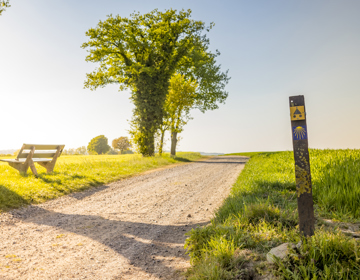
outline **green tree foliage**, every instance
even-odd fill
[[[197,94],[196,92],[198,85],[196,81],[192,79],[186,79],[184,75],[179,74],[175,74],[170,80],[170,85],[168,95],[164,105],[165,111],[163,124],[160,128],[161,133],[160,144],[160,148],[164,138],[165,128],[169,129],[171,134],[171,155],[175,157],[176,151],[176,145],[178,140],[177,135],[183,131],[183,128],[191,118],[190,114],[190,110],[195,106],[197,99]]]
[[[2,12],[6,10],[6,8],[11,7],[8,0],[1,0],[0,3],[0,14],[1,16]]]
[[[88,150],[90,154],[104,154],[110,150],[110,146],[108,144],[108,139],[103,135],[99,135],[91,140],[88,145],[87,150]]]
[[[112,147],[116,150],[120,150],[121,153],[125,153],[123,152],[127,150],[131,147],[131,144],[128,138],[129,137],[121,137],[114,139],[112,142]]]
[[[140,151],[144,156],[152,156],[154,152],[154,135],[163,121],[164,105],[171,76],[178,70],[182,73],[200,80],[199,87],[201,94],[198,95],[197,104],[201,110],[216,107],[214,100],[222,101],[226,99],[227,93],[222,90],[228,79],[227,74],[219,72],[220,66],[215,65],[215,57],[220,53],[212,54],[208,49],[209,41],[202,31],[209,31],[213,25],[207,28],[203,22],[190,19],[192,10],[178,11],[170,9],[164,12],[156,10],[142,15],[138,13],[131,14],[130,18],[124,18],[110,15],[105,21],[100,21],[96,28],[89,29],[86,33],[90,40],[81,46],[89,49],[89,54],[85,60],[98,63],[99,67],[93,72],[87,75],[85,87],[92,90],[111,84],[120,84],[120,90],[127,88],[132,90],[132,100],[135,105],[133,121],[135,127],[139,130],[134,139]]]
[[[196,108],[204,113],[207,110],[213,110],[218,108],[218,103],[223,103],[227,97],[227,93],[223,90],[228,80],[226,74],[220,72],[216,65],[217,70],[208,76],[215,78],[207,81],[208,88],[205,91],[205,86],[201,87],[199,86],[204,83],[205,78],[195,80],[193,75],[185,75],[178,73],[174,74],[170,80],[169,91],[164,106],[164,116],[162,125],[159,128],[160,139],[159,148],[159,153],[161,153],[162,149],[165,131],[170,129],[171,137],[171,155],[175,157],[176,151],[176,147],[178,140],[178,134],[182,132],[184,125],[186,125],[191,118],[190,114],[190,110]],[[215,83],[213,86],[212,84],[215,79]]]

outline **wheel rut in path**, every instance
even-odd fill
[[[244,166],[247,158],[238,156],[212,157],[205,160],[147,173],[82,192],[69,195],[38,205],[34,205],[0,214],[0,279],[183,279],[182,272],[189,267],[189,259],[184,250],[185,233],[192,229],[209,223],[215,211],[229,194],[231,187]]]

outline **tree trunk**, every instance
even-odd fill
[[[176,151],[177,137],[177,132],[172,131],[171,136],[171,156],[175,157],[174,156],[176,155]]]
[[[140,150],[141,154],[145,157],[154,156],[155,154],[155,133],[152,132],[152,128],[154,128],[150,125],[145,127],[145,131],[143,131],[143,135],[141,143],[142,145],[140,148]]]
[[[163,106],[167,95],[170,76],[169,75],[149,75],[145,73],[141,73],[136,84],[137,89],[134,93],[131,98],[133,100],[135,107],[134,113],[139,127],[140,137],[137,139],[140,152],[143,156],[154,156],[155,150],[155,134],[162,122],[163,116]]]
[[[165,130],[161,130],[161,137],[159,147],[159,155],[161,156],[163,152],[163,146],[164,140]]]

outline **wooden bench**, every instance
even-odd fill
[[[34,164],[35,162],[42,166],[46,168],[47,173],[52,173],[57,159],[61,154],[63,150],[65,145],[54,145],[32,144],[23,144],[23,145],[18,154],[16,159],[0,159],[0,161],[8,162],[10,166],[18,170],[21,174],[26,174],[29,167],[35,176],[39,176],[38,175],[36,168]]]

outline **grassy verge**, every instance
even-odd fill
[[[316,234],[311,238],[302,240],[302,246],[291,250],[290,256],[282,261],[278,260],[275,265],[269,265],[265,260],[266,253],[272,248],[286,242],[297,244],[301,239],[298,228],[296,193],[293,156],[292,152],[252,153],[251,158],[240,175],[232,190],[231,194],[220,207],[210,225],[192,230],[189,234],[186,244],[193,266],[188,272],[188,279],[249,279],[256,274],[262,274],[269,271],[279,279],[357,279],[360,274],[360,242],[344,234],[339,230],[329,229],[317,219]],[[310,157],[312,172],[314,200],[317,217],[325,217],[347,222],[360,222],[359,208],[360,202],[360,150],[311,150]]]
[[[177,158],[171,158],[168,154],[161,157],[144,158],[139,155],[109,155],[87,156],[61,156],[58,160],[53,173],[48,175],[45,169],[36,164],[36,167],[39,173],[38,179],[29,170],[27,175],[23,176],[16,170],[12,168],[5,162],[0,162],[0,211],[16,208],[31,203],[38,203],[67,194],[111,182],[158,167],[181,162],[189,162],[201,158],[200,153],[177,153]]]

